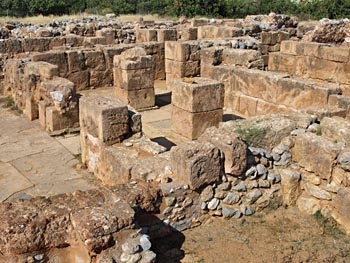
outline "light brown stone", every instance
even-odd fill
[[[300,180],[301,178],[300,173],[294,170],[288,168],[286,169],[282,169],[278,170],[279,173],[281,177],[281,183],[282,191],[283,203],[286,205],[294,205],[296,202],[300,193]]]
[[[116,87],[115,88],[115,93],[117,98],[118,98],[125,103],[136,109],[143,109],[153,107],[155,104],[155,95],[154,88],[149,88],[133,90],[127,90]]]
[[[334,208],[332,213],[332,217],[343,227],[348,236],[349,234],[350,236],[350,220],[349,222],[350,214],[350,205],[349,207],[350,199],[350,189],[348,188],[341,188],[338,192],[336,196],[333,201],[333,204]]]
[[[174,179],[178,181],[182,181],[189,185],[191,189],[196,190],[214,182],[219,181],[223,171],[223,159],[222,161],[220,150],[213,145],[209,143],[187,142],[171,149],[171,160]]]

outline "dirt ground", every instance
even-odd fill
[[[346,237],[331,221],[327,221],[320,214],[312,216],[304,215],[296,208],[286,208],[281,207],[276,210],[271,210],[248,217],[227,220],[219,218],[212,219],[202,226],[179,233],[172,238],[156,242],[156,248],[158,252],[158,262],[207,263],[215,262],[254,263],[295,263],[308,262],[341,263],[350,262],[350,238]],[[174,249],[177,245],[178,249]]]

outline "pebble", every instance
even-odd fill
[[[292,136],[296,136],[300,134],[302,134],[306,132],[306,130],[302,129],[296,129],[294,130],[290,133]]]
[[[215,198],[220,199],[224,199],[227,195],[227,191],[217,191],[214,196]]]
[[[243,205],[242,204],[241,209],[242,214],[247,215],[245,216],[249,216],[255,213],[255,212],[254,208]]]
[[[220,202],[217,198],[213,198],[208,204],[208,209],[211,210],[215,210],[218,206]]]
[[[270,188],[270,182],[267,180],[261,180],[261,178],[258,182],[259,187],[262,188]]]
[[[253,177],[257,171],[257,168],[254,166],[251,167],[246,171],[245,176],[248,177]]]
[[[273,147],[272,153],[274,153],[278,155],[282,155],[285,152],[290,150],[288,146],[284,145],[280,145],[276,146],[274,149]]]
[[[231,188],[231,184],[230,182],[226,182],[224,183],[223,183],[219,185],[218,184],[217,190],[227,191]]]
[[[291,160],[291,153],[287,152],[284,152],[281,157],[281,159],[277,162],[274,163],[274,165],[279,166],[284,166],[288,164]]]
[[[140,251],[140,247],[139,244],[138,244],[134,241],[130,242],[127,242],[122,245],[122,248],[123,252],[124,252],[130,255],[134,254]]]
[[[235,208],[231,208],[224,206],[222,208],[222,215],[226,218],[232,218],[230,217],[239,218],[241,215],[241,213],[239,209]]]
[[[36,261],[40,261],[44,259],[44,254],[38,254],[34,256],[34,258]]]
[[[142,254],[142,259],[138,262],[143,263],[151,263],[155,262],[156,258],[156,254],[152,251],[148,250],[143,253]]]
[[[240,196],[238,194],[232,193],[231,192],[227,194],[227,195],[222,202],[226,204],[229,204],[230,205],[238,203],[240,199]]]
[[[246,200],[249,204],[252,204],[262,196],[262,192],[258,189],[254,189],[250,191],[246,194],[245,198]]]
[[[207,208],[207,203],[206,202],[202,202],[201,204],[201,208],[202,210],[206,210]]]
[[[234,190],[240,192],[246,192],[247,190],[246,186],[244,182],[241,182],[237,184],[237,185],[231,188]]]
[[[210,200],[214,197],[214,194],[213,187],[210,185],[208,186],[204,189],[200,195],[200,197],[201,201],[206,202]]]
[[[267,169],[264,165],[260,164],[259,164],[256,166],[257,174],[261,176],[266,174],[268,172]]]
[[[144,251],[150,250],[151,246],[150,237],[147,235],[142,235],[140,238],[140,244],[142,248],[143,252]]]
[[[182,207],[186,208],[187,207],[191,206],[193,204],[193,200],[191,198],[187,197],[186,197],[184,201],[182,203]]]

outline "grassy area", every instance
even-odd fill
[[[15,17],[0,17],[0,25],[3,24],[8,21],[16,21],[24,23],[41,24],[45,24],[54,21],[72,19],[80,19],[85,18],[90,16],[94,16],[94,15],[86,13],[80,13],[78,14],[70,15],[56,16],[50,15],[52,16],[41,16],[43,15],[35,16],[31,16],[21,18]],[[162,17],[158,15],[146,15],[136,14],[132,14],[130,15],[121,15],[117,17],[119,19],[125,21],[129,21],[133,22],[135,21],[139,21],[140,17],[143,17],[144,20],[167,21],[174,21],[178,19],[174,17]]]

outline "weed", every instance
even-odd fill
[[[4,105],[2,106],[5,108],[11,108],[15,106],[15,104],[13,98],[10,96],[9,95],[6,99],[6,101]]]
[[[317,126],[316,130],[316,134],[317,136],[321,136],[322,134],[321,126],[319,126],[321,125]]]
[[[323,216],[320,210],[317,210],[313,216],[322,229],[324,234],[329,235],[335,238],[341,235],[343,235],[343,233],[339,228],[337,222],[332,218],[327,218]]]
[[[266,131],[262,128],[253,126],[253,127],[246,128],[238,127],[236,130],[236,131],[248,145],[256,145],[263,140],[265,135],[266,135]]]

